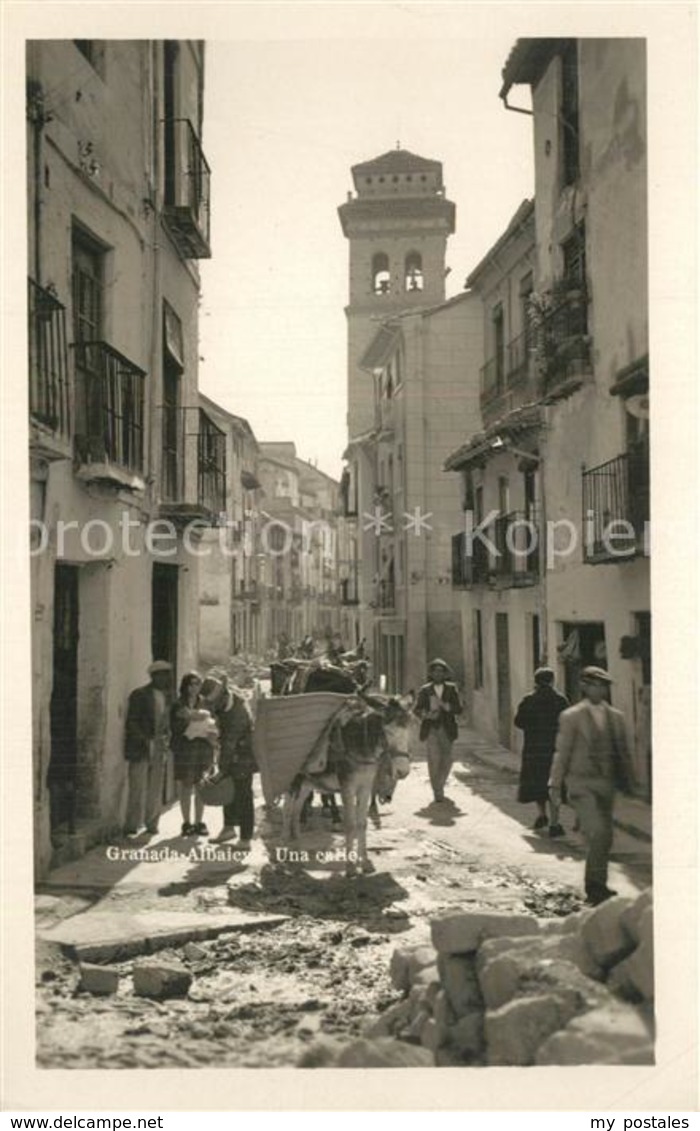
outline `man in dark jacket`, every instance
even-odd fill
[[[232,778],[234,783],[234,797],[231,803],[223,807],[224,825],[218,836],[211,838],[215,844],[234,840],[237,826],[241,829],[238,847],[241,851],[249,851],[254,828],[253,775],[257,770],[253,750],[253,727],[251,714],[244,698],[229,686],[225,674],[209,674],[201,686],[201,697],[215,717],[219,731],[219,768],[222,773]]]
[[[452,766],[452,746],[458,732],[456,717],[462,710],[462,705],[456,685],[448,679],[449,669],[444,660],[437,658],[430,663],[428,671],[429,680],[419,691],[414,712],[421,721],[419,736],[426,744],[430,782],[436,803],[445,801],[444,789]]]
[[[534,826],[535,830],[544,829],[549,823],[549,836],[554,837],[563,835],[564,831],[559,821],[559,807],[554,805],[549,797],[548,784],[555,746],[559,717],[568,706],[568,700],[554,689],[554,673],[550,668],[542,667],[534,672],[535,690],[521,701],[514,720],[515,726],[524,731],[518,799],[522,803],[536,802],[538,813]],[[546,805],[550,800],[550,813],[548,818]]]
[[[162,806],[164,770],[169,751],[169,714],[171,695],[172,667],[167,661],[157,660],[152,663],[147,671],[152,680],[146,685],[136,689],[129,696],[125,726],[124,755],[129,764],[129,782],[125,834],[136,834],[144,825],[149,833],[157,833]]]

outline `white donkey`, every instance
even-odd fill
[[[327,767],[323,772],[298,773],[285,799],[283,834],[290,842],[299,838],[301,812],[306,798],[313,790],[341,793],[346,855],[346,875],[355,875],[359,867],[364,874],[375,870],[368,857],[366,842],[368,812],[373,793],[382,801],[390,800],[398,780],[406,777],[410,770],[409,731],[411,697],[358,696],[351,699],[341,709],[332,724],[329,737]]]

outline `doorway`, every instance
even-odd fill
[[[75,832],[77,790],[78,664],[79,620],[79,567],[57,563],[55,569],[54,582],[53,655],[52,661],[53,673],[52,694],[50,704],[50,759],[47,777],[50,799],[50,823],[52,832],[65,828],[70,833]]]
[[[173,687],[176,683],[178,646],[178,598],[179,570],[177,566],[168,564],[154,563],[152,578],[152,616],[151,639],[152,656],[154,660],[165,660],[171,664],[173,671]]]
[[[605,637],[605,626],[603,622],[562,622],[563,641],[558,648],[559,658],[564,670],[564,693],[571,703],[581,700],[580,675],[583,668],[590,665],[607,668],[607,649]]]
[[[508,614],[499,612],[495,614],[496,644],[497,695],[499,741],[506,747],[510,747],[511,737],[511,697]]]

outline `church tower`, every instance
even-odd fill
[[[349,303],[346,309],[348,325],[348,432],[350,440],[371,428],[374,422],[372,380],[357,364],[382,320],[400,312],[437,305],[445,299],[445,258],[447,237],[455,230],[455,205],[445,198],[441,163],[398,148],[369,161],[353,166],[351,170],[355,191],[339,209],[341,227],[350,244],[349,265]]]

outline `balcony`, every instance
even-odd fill
[[[107,343],[100,341],[86,341],[73,344],[76,387],[76,421],[75,452],[78,465],[77,477],[89,482],[102,482],[132,490],[144,490],[144,384],[145,372]]]
[[[550,308],[541,320],[538,350],[543,395],[556,397],[567,396],[581,386],[592,371],[591,360],[591,344],[588,332],[588,297],[584,288],[559,286]]]
[[[480,539],[472,539],[471,554],[467,554],[467,534],[463,531],[452,537],[452,587],[457,588],[470,588],[475,585],[487,584],[490,576],[490,566],[487,548]]]
[[[649,476],[649,454],[647,444],[642,444],[595,468],[584,471],[582,477],[584,521],[584,561],[590,564],[626,560],[648,552],[648,526],[650,515]]]
[[[210,168],[204,156],[199,140],[189,119],[169,119],[164,122],[165,140],[165,186],[164,219],[167,228],[181,255],[185,258],[211,258],[210,235]]]
[[[195,521],[207,525],[217,525],[221,515],[226,510],[226,436],[200,408],[167,406],[161,406],[162,463],[161,470],[161,495],[160,516],[181,526]]]
[[[535,397],[535,386],[532,377],[531,357],[533,353],[532,333],[527,331],[514,338],[508,345],[503,356],[490,359],[480,371],[481,386],[480,401],[483,420],[486,426]]]
[[[533,515],[515,511],[498,517],[495,521],[493,531],[493,542],[497,551],[493,573],[493,582],[497,588],[525,587],[536,584],[540,573],[540,529]]]
[[[71,458],[70,435],[69,371],[65,320],[65,308],[51,292],[28,279],[28,339],[30,440],[32,451],[42,458],[50,460]]]

